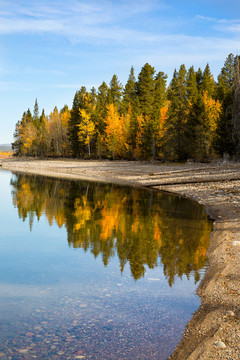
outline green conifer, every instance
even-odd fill
[[[137,84],[136,83],[137,95],[139,100],[140,106],[140,110],[143,116],[147,116],[149,117],[152,115],[154,99],[155,84],[155,80],[154,77],[155,71],[154,67],[153,67],[147,63],[142,67],[142,68],[139,74]]]
[[[122,95],[122,85],[119,81],[116,74],[114,74],[110,82],[108,98],[108,102],[111,103],[112,103],[118,107],[120,106],[120,103]]]
[[[218,154],[223,155],[224,153],[233,156],[235,147],[232,134],[233,132],[232,112],[233,98],[234,94],[233,87],[235,67],[235,59],[233,54],[229,54],[225,61],[224,65],[218,77],[218,80],[216,88],[217,98],[221,102],[222,106],[222,112],[218,124],[216,132],[216,137],[215,148]]]
[[[170,84],[168,94],[168,98],[170,102],[168,111],[168,115],[166,139],[166,153],[168,157],[172,160],[178,160],[183,161],[186,157],[186,128],[188,107],[187,94],[187,84],[186,77],[187,73],[185,65],[181,65],[179,71],[180,72],[174,71],[173,78]]]
[[[78,133],[78,124],[80,124],[81,120],[80,109],[85,107],[84,106],[85,102],[86,89],[83,85],[80,90],[76,92],[74,97],[73,102],[71,113],[69,121],[69,132],[68,132],[70,144],[73,156],[79,157],[82,151],[80,144],[79,146]]]
[[[213,97],[215,93],[215,84],[213,76],[210,70],[209,64],[207,64],[204,70],[202,80],[201,86],[200,88],[202,92],[207,91],[209,97]]]
[[[129,108],[129,104],[133,105],[136,99],[136,79],[134,73],[134,69],[132,65],[130,72],[127,82],[124,88],[123,94],[122,107],[122,112],[127,113],[127,112]]]

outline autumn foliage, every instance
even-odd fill
[[[13,149],[16,155],[35,156],[68,156],[90,158],[174,160],[184,161],[189,158],[202,161],[207,161],[226,152],[233,156],[239,146],[237,131],[239,121],[233,118],[234,89],[233,85],[236,72],[236,58],[230,53],[216,83],[207,64],[204,70],[195,71],[192,66],[188,71],[183,64],[179,67],[179,71],[175,70],[171,81],[167,87],[167,75],[160,71],[155,75],[155,68],[145,63],[136,81],[133,66],[124,88],[115,74],[108,86],[104,81],[97,90],[93,87],[89,92],[84,86],[74,95],[72,110],[65,106],[60,111],[56,108],[46,117],[44,110],[40,116],[36,99],[33,113],[28,109],[23,115],[21,120],[17,122],[14,137]]]

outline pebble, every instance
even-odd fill
[[[1,357],[5,356],[5,353],[1,352],[0,354],[0,358]]]
[[[22,354],[25,354],[30,350],[26,349],[19,349],[18,352]]]
[[[240,241],[233,241],[231,244],[234,246],[240,246]]]
[[[226,312],[226,315],[231,316],[235,316],[235,313],[233,311],[229,310]]]
[[[59,355],[63,355],[64,353],[64,351],[58,351],[57,354]]]
[[[224,342],[220,341],[219,341],[215,343],[216,347],[221,348],[226,348],[226,346]]]

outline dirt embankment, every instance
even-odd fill
[[[146,186],[183,195],[192,198],[205,205],[210,216],[215,219],[214,228],[208,253],[210,265],[205,276],[198,289],[202,304],[189,323],[181,341],[170,358],[172,360],[181,360],[240,359],[240,211],[240,164],[154,164],[138,162],[117,161],[119,162],[102,161],[54,160],[29,160],[5,159],[0,161],[0,166],[5,169],[65,178],[85,179],[128,184],[135,186]]]

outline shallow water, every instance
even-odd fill
[[[0,351],[1,359],[138,359],[167,359],[179,341],[186,324],[200,304],[195,291],[207,265],[206,252],[212,227],[204,208],[192,201],[175,196],[148,190],[82,181],[59,180],[35,176],[23,175],[0,171],[0,213],[1,217],[0,256]]]

